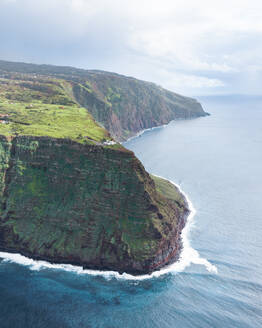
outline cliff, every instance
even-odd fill
[[[99,125],[87,109],[81,106],[74,95],[74,82],[56,77],[18,72],[5,72],[0,79],[0,251],[17,252],[36,259],[42,259],[57,263],[68,263],[81,265],[86,268],[114,270],[136,274],[148,273],[176,260],[181,249],[180,235],[189,211],[185,200],[176,187],[167,181],[149,175],[135,155],[113,139],[109,132]]]
[[[62,67],[46,65],[37,65],[0,61],[0,77],[11,78],[18,80],[25,79],[30,79],[34,81],[35,75],[57,79],[69,82],[65,88],[66,93],[74,101],[83,107],[87,108],[97,122],[106,128],[116,140],[123,141],[133,136],[144,129],[169,123],[172,120],[194,118],[207,115],[204,111],[200,103],[191,98],[182,96],[167,90],[155,84],[113,73],[101,71],[76,69],[71,67]]]
[[[137,274],[150,272],[174,260],[180,252],[180,232],[184,225],[188,211],[185,202],[177,190],[166,182],[165,188],[170,191],[173,199],[168,198],[156,190],[155,183],[132,152],[105,148],[101,146],[84,145],[70,140],[44,137],[33,137],[23,136],[8,138],[0,137],[1,175],[0,250],[20,253],[36,259],[45,259],[52,262],[78,264],[87,268],[115,270]]]

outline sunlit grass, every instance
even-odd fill
[[[5,114],[6,116],[0,118],[0,134],[9,136],[14,135],[47,136],[57,138],[67,138],[82,143],[101,143],[112,139],[109,134],[104,128],[97,124],[87,109],[81,107],[68,97],[63,86],[59,87],[56,83],[53,88],[51,84],[37,84],[38,90],[33,90],[34,85],[32,82],[32,89],[23,87],[20,81],[6,81],[2,80],[4,83],[0,84],[0,114]],[[62,99],[70,105],[57,103],[53,104],[54,99]],[[48,94],[45,90],[42,92],[41,88],[49,88],[50,98],[48,98]],[[46,102],[50,99],[50,103]],[[28,102],[26,97],[29,97]]]

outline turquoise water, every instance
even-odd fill
[[[262,327],[262,193],[262,97],[217,97],[200,99],[204,107],[212,116],[186,121],[172,122],[166,127],[145,132],[142,136],[128,142],[124,145],[135,152],[148,171],[167,178],[179,184],[189,197],[196,210],[188,235],[192,249],[185,253],[183,259],[186,264],[180,271],[176,268],[169,273],[143,280],[128,280],[111,275],[100,276],[74,272],[33,264],[22,258],[11,261],[0,260],[0,327],[16,328],[61,327],[136,327],[160,328],[173,327],[177,328],[190,327],[230,327],[235,328]]]

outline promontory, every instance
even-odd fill
[[[43,65],[37,65],[0,61],[0,251],[19,253],[34,259],[46,260],[53,263],[70,263],[92,269],[109,270],[139,274],[149,273],[177,260],[181,247],[180,235],[185,223],[189,210],[185,199],[176,187],[168,181],[148,174],[141,163],[134,154],[119,143],[134,135],[144,129],[168,123],[172,120],[184,118],[193,118],[206,115],[201,106],[196,100],[178,95],[151,83],[109,72]]]

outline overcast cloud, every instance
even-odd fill
[[[255,0],[221,0],[217,1],[173,0],[110,0],[0,0],[0,59],[39,63],[47,63],[61,65],[68,65],[90,69],[101,69],[120,73],[155,82],[174,91],[189,95],[229,93],[262,94],[262,2]]]

